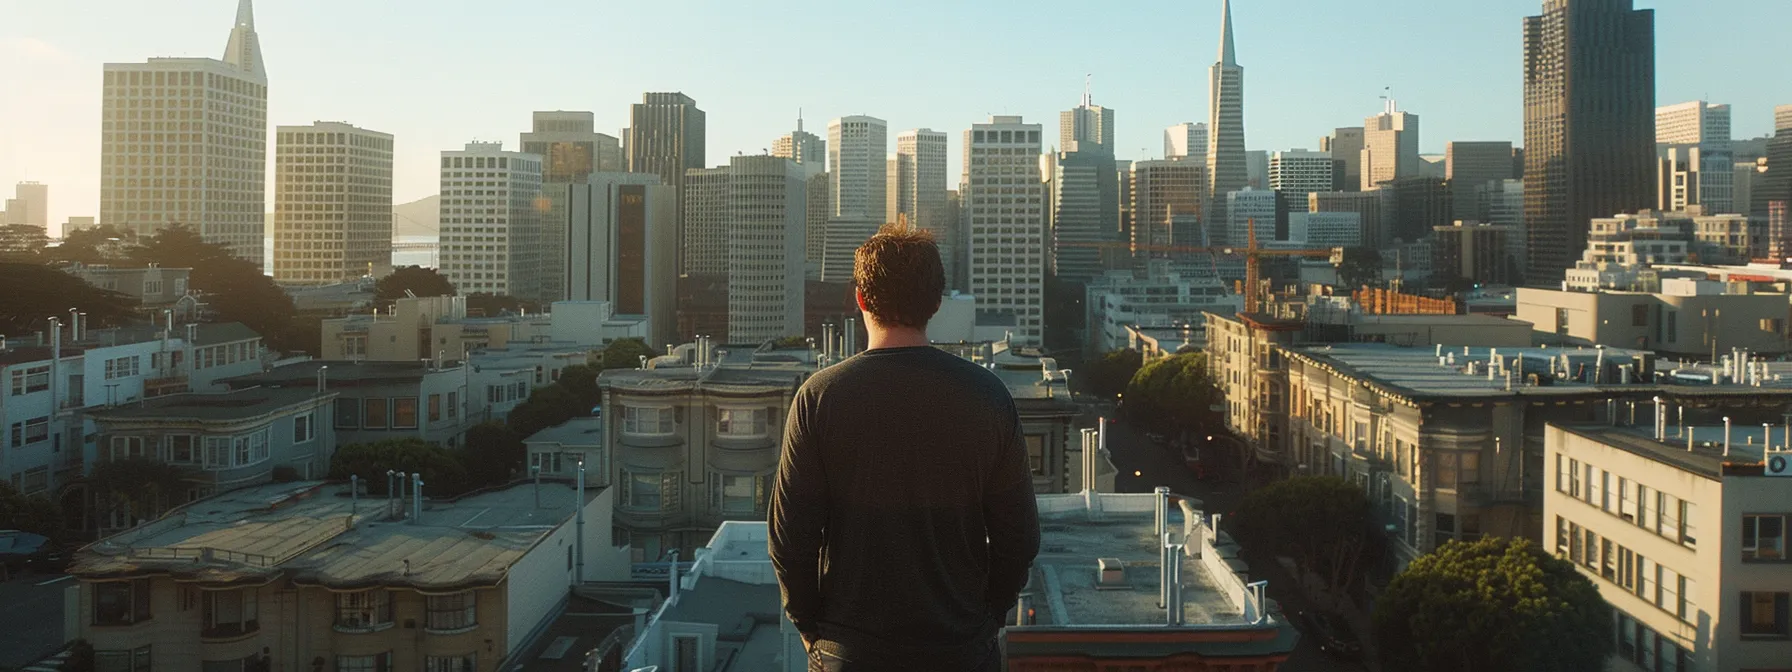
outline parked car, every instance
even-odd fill
[[[1300,613],[1300,620],[1305,626],[1306,633],[1317,640],[1321,651],[1341,659],[1355,660],[1361,657],[1361,643],[1345,619],[1336,613],[1321,611],[1308,611]]]

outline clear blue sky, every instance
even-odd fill
[[[1020,114],[1055,133],[1057,111],[1076,105],[1087,73],[1093,73],[1095,101],[1116,109],[1121,159],[1157,156],[1164,126],[1206,117],[1206,69],[1216,57],[1220,0],[1073,2],[741,0],[628,1],[552,0],[256,0],[256,19],[270,78],[270,126],[336,119],[396,135],[395,199],[406,202],[436,192],[435,154],[473,139],[502,140],[513,149],[533,109],[592,110],[601,129],[614,133],[627,123],[627,106],[649,90],[684,90],[709,113],[708,162],[740,152],[757,153],[793,126],[798,107],[818,134],[832,117],[863,113],[887,119],[893,131],[924,126],[949,132],[955,183],[961,131],[991,113]],[[1238,58],[1246,70],[1246,129],[1251,149],[1316,148],[1319,136],[1379,111],[1383,86],[1422,121],[1422,151],[1440,152],[1447,141],[1522,139],[1521,17],[1538,12],[1541,0],[1234,0]],[[0,0],[0,193],[22,179],[51,184],[51,222],[97,213],[101,64],[165,56],[221,56],[237,0]],[[1792,80],[1782,47],[1792,12],[1790,0],[1637,0],[1657,13],[1658,104],[1704,99],[1732,104],[1736,138],[1756,137],[1770,130],[1772,105],[1792,103]]]

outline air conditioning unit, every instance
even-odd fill
[[[1777,476],[1792,477],[1792,452],[1770,452],[1765,455],[1765,474],[1769,476]]]

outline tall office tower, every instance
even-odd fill
[[[1513,161],[1513,149],[1510,142],[1451,142],[1446,144],[1445,177],[1449,181],[1453,202],[1453,218],[1457,220],[1486,220],[1487,216],[1480,206],[1481,202],[1479,194],[1492,183],[1516,178],[1512,173]]]
[[[772,156],[790,159],[806,166],[812,164],[818,167],[820,172],[826,170],[827,160],[826,141],[820,137],[803,129],[803,119],[799,113],[796,130],[773,141]]]
[[[1105,269],[1103,253],[1106,244],[1117,243],[1117,181],[1112,174],[1116,167],[1111,155],[1098,151],[1062,152],[1053,157],[1052,183],[1050,187],[1051,241],[1050,272],[1063,281],[1085,283],[1101,275]]]
[[[649,92],[643,94],[643,102],[631,106],[631,122],[624,147],[627,172],[656,174],[678,194],[679,220],[683,224],[684,182],[687,170],[704,168],[706,152],[706,116],[692,98],[680,92]],[[680,265],[684,268],[683,255],[688,248],[680,231]]]
[[[503,151],[501,143],[469,142],[463,150],[441,152],[440,221],[440,269],[461,294],[484,293],[513,296],[533,296],[539,289],[539,260],[544,243],[538,202],[542,194],[542,156],[534,154]]]
[[[894,159],[897,166],[896,175],[888,184],[892,197],[888,208],[890,221],[898,214],[906,215],[911,225],[934,232],[938,241],[943,245],[952,223],[945,220],[944,213],[947,188],[947,134],[923,128],[904,131],[896,139],[897,150]],[[942,247],[942,255],[947,251]]]
[[[1339,178],[1335,191],[1360,191],[1362,187],[1361,155],[1364,145],[1365,127],[1340,127],[1335,129],[1333,134],[1321,138],[1319,150],[1329,152],[1340,165]]]
[[[1203,123],[1186,122],[1167,127],[1164,132],[1164,159],[1172,159],[1204,156],[1208,133],[1207,125]]]
[[[1226,194],[1228,206],[1227,236],[1234,246],[1248,245],[1251,231],[1255,230],[1259,245],[1266,246],[1277,239],[1278,217],[1278,199],[1274,191],[1247,188]]]
[[[727,252],[726,243],[731,212],[730,189],[731,172],[726,165],[713,168],[694,169],[687,171],[683,200],[680,244],[681,250],[681,274],[725,277],[727,272]]]
[[[37,227],[48,233],[48,216],[47,212],[48,200],[48,186],[37,182],[20,182],[15,187],[15,198],[7,201],[6,213],[8,217],[8,224],[18,224]]]
[[[1130,174],[1131,233],[1130,241],[1135,262],[1140,263],[1148,259],[1178,259],[1184,257],[1168,247],[1176,246],[1204,246],[1208,244],[1220,245],[1226,243],[1224,227],[1208,226],[1209,235],[1203,236],[1200,231],[1184,227],[1178,229],[1173,226],[1176,217],[1202,213],[1205,203],[1207,182],[1204,163],[1184,160],[1148,160],[1132,162]]]
[[[1690,205],[1702,205],[1709,213],[1731,213],[1746,209],[1747,203],[1737,204],[1734,200],[1734,155],[1732,147],[1731,110],[1729,105],[1708,103],[1703,100],[1655,108],[1655,137],[1657,153],[1657,208],[1676,212]]]
[[[1093,104],[1090,94],[1086,89],[1081,104],[1077,107],[1060,113],[1060,152],[1084,152],[1113,154],[1115,141],[1114,110]]]
[[[1334,159],[1330,153],[1322,151],[1316,152],[1303,149],[1273,152],[1270,157],[1268,172],[1269,188],[1297,200],[1304,205],[1310,192],[1332,192],[1336,178]]]
[[[820,281],[830,283],[851,283],[853,279],[856,250],[874,235],[884,223],[873,219],[852,217],[835,217],[827,220],[824,226],[824,248]]]
[[[992,116],[988,123],[974,124],[964,135],[964,178],[961,182],[962,213],[968,224],[968,285],[977,302],[978,322],[986,324],[1012,324],[1016,343],[1043,344],[1043,296],[1046,206],[1040,172],[1041,125],[1024,123],[1021,116]]]
[[[830,198],[833,218],[889,220],[889,215],[884,210],[887,203],[887,123],[883,120],[861,114],[834,119],[829,125],[828,167],[831,183]]]
[[[100,221],[144,236],[171,225],[188,226],[207,241],[225,246],[233,256],[261,265],[264,258],[265,175],[267,156],[267,79],[254,26],[251,0],[241,0],[223,60],[203,58],[152,58],[144,63],[109,63],[104,66]]]
[[[1229,0],[1222,0],[1222,24],[1218,60],[1209,70],[1209,110],[1206,167],[1207,188],[1204,219],[1209,222],[1225,221],[1225,217],[1213,211],[1226,205],[1228,193],[1245,188],[1249,182],[1243,121],[1244,70],[1236,61]]]
[[[342,122],[319,122],[307,126],[280,126],[276,128],[274,242],[273,278],[281,284],[326,285],[380,274],[378,269],[392,265],[393,135],[362,129]]]
[[[1633,9],[1633,0],[1544,0],[1542,14],[1524,19],[1526,233],[1528,258],[1527,282],[1547,285],[1558,282],[1584,250],[1592,218],[1648,208],[1655,200],[1654,128],[1652,122],[1655,86],[1653,11]]]
[[[638,173],[593,172],[582,182],[545,184],[543,192],[562,191],[565,222],[555,228],[567,234],[549,252],[562,257],[567,273],[564,299],[575,301],[610,301],[617,315],[639,315],[648,318],[648,343],[654,347],[677,340],[675,329],[675,289],[679,273],[676,258],[678,226],[673,188],[661,184],[658,176]]]
[[[728,342],[754,343],[803,334],[805,277],[803,272],[807,172],[791,159],[764,155],[731,157],[729,165],[729,213],[725,239],[727,263]]]
[[[570,220],[567,199],[574,192],[560,187],[567,185],[585,185],[593,172],[622,172],[622,156],[618,138],[595,132],[594,113],[581,111],[538,111],[533,113],[532,131],[521,134],[520,145],[523,152],[543,156],[543,190],[546,207],[543,217],[543,236],[550,241],[566,240],[573,234],[565,227]],[[570,298],[573,284],[569,277],[566,253],[543,254],[541,258],[539,292],[535,297],[544,303]]]
[[[1792,105],[1775,107],[1775,133],[1767,141],[1763,157],[1757,163],[1757,173],[1752,181],[1748,214],[1759,219],[1766,219],[1771,213],[1772,202],[1781,201],[1792,201]]]
[[[1421,170],[1418,148],[1419,138],[1419,116],[1397,110],[1397,102],[1389,98],[1382,114],[1365,119],[1364,144],[1360,157],[1361,189],[1375,189],[1379,184],[1403,177],[1418,176]]]
[[[950,224],[948,239],[949,245],[942,245],[941,251],[947,277],[947,286],[949,290],[968,291],[969,284],[967,255],[969,250],[969,228],[962,203],[961,191],[965,186],[962,175],[959,189],[948,190],[946,200],[945,217]]]
[[[1348,212],[1357,214],[1362,228],[1360,239],[1363,246],[1379,248],[1389,243],[1388,224],[1382,205],[1381,193],[1372,192],[1342,192],[1312,193],[1308,195],[1308,212],[1318,213]]]
[[[591,172],[578,182],[551,182],[544,180],[542,199],[557,206],[542,213],[543,251],[541,255],[542,280],[544,296],[551,293],[558,300],[589,301],[610,301],[616,259],[617,217],[620,186],[653,186],[664,189],[655,175],[638,173]],[[550,280],[544,270],[550,267],[563,269],[564,276]],[[670,218],[670,213],[655,212],[656,216]]]
[[[1267,190],[1269,182],[1269,152],[1262,150],[1252,150],[1245,153],[1247,172],[1247,188],[1259,190]]]
[[[1380,191],[1384,192],[1383,206],[1389,213],[1391,232],[1395,239],[1405,243],[1413,243],[1430,236],[1436,227],[1451,225],[1453,216],[1452,194],[1448,183],[1442,178],[1426,176],[1398,178],[1381,186]]]
[[[806,205],[805,210],[805,274],[808,279],[819,280],[824,256],[826,225],[831,210],[829,198],[831,186],[828,173],[824,171],[809,172],[805,180]],[[806,168],[810,164],[801,164]]]

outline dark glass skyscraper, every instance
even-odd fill
[[[1557,284],[1584,250],[1591,219],[1650,208],[1655,202],[1654,54],[1652,10],[1634,10],[1633,0],[1544,0],[1542,14],[1524,19],[1525,135],[1525,205],[1529,282],[1546,285]]]

